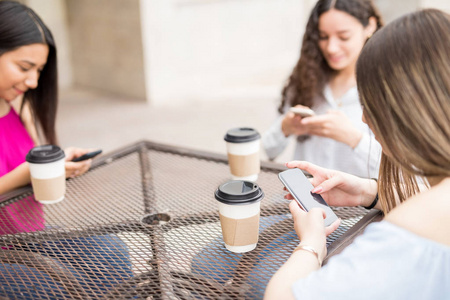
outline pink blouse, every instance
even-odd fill
[[[20,118],[12,107],[8,114],[0,118],[0,177],[10,172],[24,162],[26,155],[30,149],[34,147],[34,143],[24,126]],[[34,200],[34,196],[30,196],[17,202],[0,208],[0,235],[41,230],[45,227],[44,215],[42,204]]]

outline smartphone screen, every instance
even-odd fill
[[[323,208],[326,214],[325,226],[329,226],[338,218],[325,201],[321,195],[310,192],[314,188],[308,179],[300,169],[294,168],[279,173],[279,178],[300,206],[306,211],[308,211],[315,207]]]

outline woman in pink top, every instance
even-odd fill
[[[7,14],[12,15],[17,3],[3,3],[3,16],[0,27],[0,195],[31,182],[28,165],[25,161],[25,156],[32,147],[39,144],[57,144],[55,125],[57,106],[57,67],[56,48],[52,35],[41,19],[30,10],[24,13],[25,18],[18,21],[16,17],[10,19]],[[42,205],[31,199],[25,199],[19,203],[0,209],[5,214],[0,223],[0,234],[34,231],[43,228]],[[69,161],[74,158],[80,156],[89,151],[89,149],[68,148],[66,152],[66,175],[72,177],[85,173],[91,165],[91,160],[75,163]],[[38,132],[43,133],[39,137]]]
[[[57,106],[57,60],[56,49],[52,34],[36,13],[26,6],[14,1],[0,1],[0,195],[30,183],[29,167],[25,160],[26,155],[31,148],[39,144],[57,144],[55,125]],[[18,245],[12,245],[0,251],[29,251],[37,253],[72,271],[75,277],[84,282],[95,295],[107,291],[114,283],[131,277],[131,267],[126,246],[119,238],[113,235],[102,235]],[[0,268],[0,298],[19,294],[26,298],[43,298],[47,291],[32,289],[36,282],[48,282],[48,289],[57,299],[66,296],[53,290],[60,284],[47,276],[38,268],[34,269],[15,263],[1,263]],[[35,201],[32,196],[16,203],[0,205],[0,235],[43,230],[45,226],[42,204]],[[66,177],[75,177],[84,173],[91,167],[91,160],[79,162],[70,161],[86,153],[92,149],[67,148],[65,152],[66,156]],[[88,280],[86,275],[92,264],[96,265],[101,272]],[[11,284],[13,278],[21,278],[22,284],[15,286]],[[96,248],[96,252],[91,251],[94,244]]]
[[[0,116],[1,120],[0,143],[0,195],[4,193],[29,183],[30,179],[28,167],[25,162],[25,155],[32,146],[39,144],[57,144],[55,125],[57,106],[57,75],[56,48],[51,33],[38,17],[38,16],[31,12],[26,13],[28,20],[23,20],[24,24],[18,24],[18,21],[9,21],[1,20],[0,33]],[[91,160],[75,163],[69,161],[86,153],[90,150],[71,148],[66,150],[66,176],[79,176],[88,170],[91,164]],[[16,112],[20,115],[20,120],[17,119]],[[43,134],[39,137],[38,132]]]

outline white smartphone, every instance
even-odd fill
[[[300,115],[302,117],[307,117],[314,116],[315,114],[315,112],[311,109],[307,108],[295,107],[291,107],[290,110],[292,112],[295,114]]]
[[[321,195],[310,192],[314,188],[308,179],[300,169],[296,168],[293,169],[289,169],[285,171],[280,172],[278,176],[281,181],[300,206],[306,211],[308,211],[315,207],[323,208],[326,214],[325,222],[325,226],[329,226],[338,218],[325,201]]]

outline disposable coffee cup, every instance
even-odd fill
[[[259,235],[260,201],[264,198],[264,194],[260,187],[255,183],[250,181],[230,181],[219,186],[215,192],[215,198],[218,202],[220,219],[223,239],[226,247],[229,251],[238,253],[247,252],[253,250],[257,245]]]
[[[53,145],[45,145],[43,146],[38,146],[31,149],[26,156],[26,160],[29,164],[32,186],[34,194],[36,200],[44,204],[52,204],[62,201],[64,198],[66,186],[65,173],[65,156],[64,152],[60,147]]]
[[[238,128],[235,128],[228,130],[224,138],[226,142],[228,161],[232,179],[235,180],[239,180],[256,181],[260,170],[260,134],[254,129],[246,127],[242,127]]]

